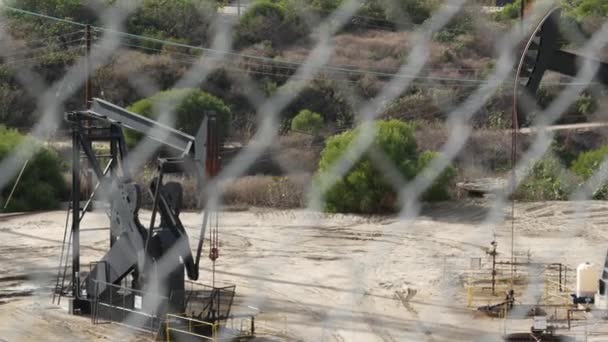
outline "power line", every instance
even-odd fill
[[[476,86],[482,84],[486,84],[491,83],[485,80],[450,77],[432,76],[415,76],[404,74],[382,72],[362,69],[349,69],[334,67],[319,67],[319,69],[336,73],[347,73],[360,75],[364,75],[368,74],[385,77],[407,78],[417,80],[421,80],[441,82],[462,83],[468,83],[472,86]],[[202,56],[176,52],[171,52],[139,45],[124,43],[120,43],[123,45],[149,51],[164,52],[171,54],[173,53],[189,57],[196,58],[216,59],[223,60],[220,56]],[[304,63],[289,62],[289,65],[282,65],[284,62],[261,64],[247,63],[246,61],[239,63],[251,66],[262,67],[268,66],[269,67],[294,71],[299,70],[296,65],[300,66]],[[245,71],[253,72],[255,70],[247,69]],[[187,61],[180,60],[183,62],[189,62]]]
[[[214,54],[233,56],[246,58],[263,61],[273,64],[284,64],[293,66],[296,68],[301,66],[305,63],[298,62],[278,60],[271,58],[228,51],[224,51],[196,46],[149,37],[109,29],[95,26],[90,26],[95,30],[141,40],[158,43],[166,45],[207,52]],[[345,73],[364,74],[369,74],[382,77],[421,78],[417,75],[397,74],[369,70],[327,65],[318,67],[320,69],[328,70]],[[424,79],[438,81],[449,81],[473,83],[479,84],[488,83],[484,80],[446,77],[436,77],[428,76]],[[8,9],[48,19],[77,24],[81,26],[86,26],[86,25],[33,12],[17,9],[6,5]]]
[[[234,56],[263,61],[273,65],[282,64],[286,66],[291,66],[296,69],[305,63],[280,60],[259,56],[212,49],[200,47],[153,38],[105,29],[96,27],[95,29],[117,34],[128,37],[173,46],[197,50],[214,54]],[[488,83],[485,80],[447,77],[431,76],[422,77],[415,75],[392,73],[362,69],[358,69],[336,66],[327,65],[325,66],[319,66],[318,69],[327,70],[343,73],[360,74],[369,74],[382,77],[415,78],[413,79],[422,78],[429,80],[442,81],[450,82],[448,81],[471,83]]]
[[[51,52],[41,55],[27,58],[14,60],[9,60],[4,62],[0,62],[0,65],[9,65],[18,64],[29,61],[42,59],[56,54],[59,52],[57,51],[53,51],[55,52]],[[75,46],[70,48],[62,50],[62,52],[73,51],[83,48],[80,46]]]
[[[54,39],[57,39],[83,33],[85,31],[81,30],[77,30],[69,33],[59,35],[49,36],[43,38],[31,40],[22,40],[25,42],[29,44],[37,43],[42,42],[47,42]]]
[[[329,81],[349,83],[356,83],[359,81],[342,78],[322,77],[300,77],[293,73],[281,73],[245,68],[247,66],[251,66],[260,68],[265,66],[293,71],[297,70],[297,68],[282,66],[276,66],[242,62],[233,62],[223,61],[221,68],[225,70],[240,72],[244,72],[252,74],[288,78],[311,81],[317,80],[322,81],[329,80]],[[436,88],[445,87],[475,87],[479,84],[468,84],[448,83],[444,84],[430,81],[423,79],[415,79],[411,82],[415,85],[426,85],[427,87],[436,86]],[[181,63],[192,65],[197,64],[197,59],[186,60],[172,57],[172,60]],[[222,59],[217,57],[203,57],[201,58],[214,59]],[[128,46],[134,46],[130,44],[124,44]],[[150,48],[145,48],[145,50],[150,50]],[[151,49],[155,51],[159,49]],[[95,47],[104,49],[98,46]],[[328,76],[328,74],[322,74]]]
[[[91,26],[94,30],[119,35],[125,37],[147,41],[171,46],[178,47],[221,55],[225,55],[238,57],[261,61],[271,64],[276,68],[296,70],[305,63],[299,62],[279,60],[267,57],[253,55],[219,50],[175,42],[123,32],[95,26]],[[490,84],[489,81],[481,79],[473,79],[458,77],[430,76],[424,76],[393,73],[372,70],[360,69],[338,66],[326,65],[324,66],[319,66],[318,69],[350,74],[371,75],[389,78],[403,78],[441,82],[468,83],[472,86]],[[4,7],[8,9],[17,12],[52,20],[60,21],[80,26],[86,26],[87,25],[75,22],[8,6]],[[201,56],[193,55],[197,58],[201,58]],[[240,70],[252,72],[251,70]],[[279,77],[284,75],[275,75]],[[220,58],[219,56],[214,58]],[[261,72],[255,71],[257,73]]]
[[[30,15],[42,18],[61,22],[73,25],[81,26],[82,27],[86,27],[86,24],[84,24],[68,20],[55,17],[43,14],[25,10],[9,6],[4,5],[3,8],[5,8],[11,11],[19,13],[24,14]]]
[[[5,58],[17,56],[27,55],[28,54],[36,51],[52,49],[52,47],[50,46],[40,46],[42,47],[32,48],[29,49],[27,48],[16,50],[20,52],[8,55],[0,55],[0,57]],[[66,42],[62,42],[57,45],[60,47],[64,47],[76,42],[81,42],[84,40],[81,38],[73,40]]]

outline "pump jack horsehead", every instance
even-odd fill
[[[218,120],[213,113],[208,113],[195,137],[161,124],[100,99],[94,99],[89,110],[68,113],[65,118],[71,127],[73,148],[73,171],[72,208],[79,208],[72,211],[72,275],[70,308],[74,313],[91,314],[93,304],[101,298],[112,296],[114,286],[127,283],[128,288],[143,294],[138,300],[137,309],[158,317],[171,313],[185,313],[185,272],[190,280],[197,280],[199,276],[199,265],[203,242],[207,213],[200,231],[202,235],[195,255],[191,253],[188,235],[179,218],[182,204],[183,190],[180,183],[172,181],[164,182],[163,178],[165,174],[186,173],[197,177],[200,190],[206,181],[217,174],[219,167],[220,139]],[[101,260],[92,264],[90,273],[83,278],[80,271],[80,222],[92,200],[92,196],[82,208],[80,198],[81,151],[99,181],[97,189],[109,197],[110,246]],[[141,204],[141,187],[132,181],[128,164],[126,143],[122,132],[123,128],[135,131],[170,151],[174,157],[158,159],[157,175],[147,190],[153,199],[152,216],[149,227],[145,227],[140,221],[138,212]],[[100,156],[96,155],[92,147],[92,141],[104,141],[110,144],[110,159],[103,168]],[[151,297],[169,298],[165,305]],[[219,253],[215,250],[210,252],[216,258]],[[157,214],[160,218],[159,225],[155,223]]]
[[[529,124],[530,120],[529,116],[530,108],[534,107],[533,99],[535,98],[546,70],[573,77],[577,76],[580,67],[586,62],[590,62],[598,68],[593,81],[608,85],[608,64],[603,62],[562,50],[559,47],[560,32],[559,25],[562,10],[558,7],[554,7],[544,16],[525,46],[517,71],[514,92],[514,104],[513,127],[517,129]]]

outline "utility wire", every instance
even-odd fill
[[[32,48],[26,48],[18,50],[19,52],[13,54],[7,55],[1,55],[0,57],[6,59],[10,57],[19,56],[23,56],[31,53],[36,51],[53,49],[53,46],[40,46],[42,47]],[[84,40],[81,38],[66,42],[62,42],[58,44],[58,47],[66,47],[71,44],[77,42],[81,42]]]
[[[30,44],[41,42],[47,42],[53,39],[56,39],[83,33],[85,31],[83,30],[78,30],[68,33],[59,35],[49,36],[43,38],[31,40],[23,40],[25,43]]]
[[[14,60],[9,59],[9,60],[4,62],[0,62],[0,65],[7,65],[20,64],[20,63],[34,60],[38,60],[58,53],[61,51],[53,51],[55,52],[50,52],[45,54],[32,57]],[[84,48],[80,46],[76,46],[66,49],[62,50],[61,52],[73,51]]]
[[[294,67],[300,67],[304,63],[291,61],[277,60],[272,58],[228,51],[224,51],[196,46],[154,38],[114,30],[95,26],[90,26],[96,31],[100,31],[125,37],[137,39],[172,46],[179,47],[206,52],[214,54],[240,57],[264,61],[273,64],[281,64],[290,65]],[[383,77],[420,78],[415,75],[400,74],[396,74],[377,71],[327,65],[318,68],[324,70],[329,70],[338,72],[360,74],[369,74]],[[59,21],[81,26],[87,25],[75,22],[29,11],[23,10],[8,6],[5,6],[7,9],[34,16],[41,17],[46,19]],[[487,84],[486,80],[444,77],[426,77],[426,79],[438,81],[446,81],[467,82],[477,84]]]
[[[195,50],[197,51],[208,52],[215,55],[220,55],[214,58],[223,58],[219,56],[232,56],[239,57],[266,62],[276,68],[281,68],[295,70],[304,63],[298,62],[281,60],[260,56],[213,49],[196,46],[165,40],[128,33],[95,26],[90,26],[96,31],[100,31],[125,37],[135,39],[171,46]],[[424,80],[440,82],[469,83],[472,86],[490,84],[491,82],[481,79],[435,76],[423,76],[393,73],[337,66],[326,65],[319,67],[319,69],[342,73],[370,75],[391,78],[406,78],[418,80]],[[20,9],[9,6],[3,6],[8,10],[43,18],[67,23],[83,27],[85,27],[85,24]],[[271,74],[265,72],[246,70],[240,70],[260,74]],[[280,74],[273,76],[287,77]],[[199,59],[201,56],[192,55]]]
[[[88,25],[68,20],[55,17],[43,14],[25,10],[17,8],[10,6],[3,5],[2,7],[11,11],[23,14],[25,14],[37,17],[61,22],[78,26],[85,27]]]

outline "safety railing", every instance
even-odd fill
[[[167,318],[165,322],[165,339],[167,342],[176,341],[191,340],[212,341],[216,342],[225,341],[234,341],[250,339],[255,336],[255,315],[245,315],[239,316],[233,315],[223,320],[219,320],[214,323],[203,321],[195,318],[172,314],[167,314]]]
[[[192,318],[171,314],[167,314],[167,318],[165,324],[165,333],[166,341],[169,342],[174,338],[178,340],[183,336],[194,337],[200,338],[201,340],[218,341],[218,324],[206,322]],[[206,335],[205,332],[209,332]]]
[[[95,280],[93,280],[96,294],[101,283],[108,289],[101,295],[93,297],[91,319],[93,324],[114,323],[120,323],[132,328],[153,332],[159,331],[164,320],[161,312],[159,315],[158,308],[166,308],[168,304],[168,298],[157,294],[133,289]],[[144,308],[144,298],[146,298],[146,302],[151,304],[147,304]]]
[[[253,338],[255,335],[255,315],[232,315],[224,322],[226,323],[222,326],[226,329],[221,330],[221,334],[220,337],[224,338],[224,333],[234,339],[243,338]]]

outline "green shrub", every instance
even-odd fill
[[[577,114],[582,115],[589,115],[596,111],[597,107],[598,107],[596,99],[590,95],[586,94],[582,94],[577,100],[574,104],[574,109]]]
[[[434,39],[439,42],[446,43],[452,42],[459,36],[472,33],[475,29],[474,25],[473,14],[468,11],[462,11],[458,15],[454,16],[453,19],[438,32],[435,34]]]
[[[127,28],[130,33],[149,36],[162,39],[170,38],[183,40],[191,44],[199,45],[206,42],[207,35],[213,16],[216,12],[217,4],[214,0],[144,0],[137,1],[138,5],[127,19]],[[8,4],[14,7],[59,18],[71,20],[82,23],[100,25],[98,16],[93,8],[89,4],[93,1],[89,0],[9,0]],[[34,31],[47,36],[74,31],[78,28],[65,23],[60,23],[30,16],[7,10],[6,13],[11,17],[21,21],[33,24]],[[100,3],[108,6],[117,0],[106,0]],[[19,21],[16,25],[23,25]]]
[[[60,42],[59,38],[52,37],[63,36],[68,41],[80,38],[79,34],[71,35],[67,35],[82,28],[65,22],[51,20],[14,11],[4,7],[0,11],[6,16],[7,20],[3,24],[6,30],[11,34],[13,38],[29,41],[40,41],[49,42],[47,46],[48,48],[52,47],[55,43]],[[85,6],[85,0],[5,0],[3,4],[13,7],[50,16],[68,20],[91,24],[95,23],[96,17],[95,11],[92,8]],[[39,47],[39,45],[35,44],[31,47]]]
[[[325,122],[336,122],[341,126],[348,126],[352,123],[353,114],[346,97],[336,82],[327,80],[316,80],[311,82],[307,82],[305,86],[301,91],[291,90],[291,88],[284,89],[295,93],[295,98],[285,110],[283,116],[283,120],[289,120],[299,113],[302,108],[306,108],[314,112],[321,113]],[[296,86],[295,82],[286,86],[289,87]]]
[[[571,168],[572,172],[586,180],[587,179],[592,176],[594,172],[598,169],[601,164],[603,160],[608,154],[608,145],[599,149],[591,151],[580,153],[579,155],[572,164]]]
[[[241,18],[236,31],[236,40],[239,45],[249,45],[266,41],[270,41],[274,46],[290,43],[305,34],[306,30],[300,23],[294,7],[290,2],[286,1],[257,0],[252,4]]]
[[[25,10],[63,19],[69,19],[83,23],[87,23],[91,24],[95,22],[96,15],[94,10],[86,4],[87,0],[8,0],[4,3],[9,6]],[[41,19],[35,19],[34,17],[17,13],[13,11],[7,10],[7,14],[12,17],[34,21],[40,24],[45,24],[50,25],[52,21]]]
[[[433,11],[436,7],[436,2],[431,0],[401,0],[399,1],[382,1],[382,3],[387,5],[385,11],[387,20],[400,23],[403,22],[403,16],[405,16],[414,24],[421,24],[430,17]]]
[[[332,186],[324,195],[326,210],[332,212],[345,212],[374,213],[395,210],[397,194],[385,177],[384,172],[376,168],[374,162],[366,155],[356,162],[346,175]],[[376,133],[373,144],[385,153],[388,159],[392,161],[398,172],[407,180],[413,179],[422,167],[426,166],[434,156],[434,154],[426,153],[419,155],[414,135],[414,128],[412,124],[396,120],[389,121],[379,121],[375,123]],[[319,163],[319,173],[326,171],[332,167],[343,155],[350,145],[360,132],[360,128],[331,137],[327,142]],[[433,200],[445,199],[447,194],[447,185],[452,180],[454,171],[450,168],[439,178],[424,196],[424,199]]]
[[[576,187],[577,180],[567,173],[565,168],[563,168],[560,160],[551,154],[543,158],[536,163],[525,178],[520,184],[514,196],[521,200],[535,201],[542,200],[566,200]]]
[[[403,0],[395,1],[373,0],[365,0],[357,14],[356,19],[366,25],[366,18],[373,26],[380,25],[385,26],[387,20],[401,25],[405,22],[409,21],[413,24],[420,24],[430,17],[437,4],[436,0]],[[314,11],[319,12],[321,17],[328,15],[339,7],[344,2],[341,0],[312,0],[309,4],[309,8]]]
[[[144,0],[128,18],[127,27],[130,33],[145,35],[163,39],[168,38],[189,43],[189,44],[200,45],[207,42],[207,34],[214,15],[216,11],[217,5],[215,1],[207,0],[173,0],[169,1],[157,0]]]
[[[20,181],[6,210],[11,212],[18,211],[48,210],[58,208],[60,200],[67,195],[67,187],[64,179],[61,173],[61,161],[54,151],[40,146],[38,142],[19,133],[16,130],[8,129],[4,126],[0,125],[0,161],[7,157],[20,143],[35,144],[38,149],[26,166]],[[3,208],[14,185],[18,175],[16,175],[4,188],[0,193],[0,204]]]
[[[158,103],[167,101],[174,110],[175,120],[173,127],[190,135],[196,135],[204,118],[206,112],[213,111],[217,114],[223,138],[229,133],[230,119],[231,113],[229,108],[219,99],[209,94],[196,89],[175,89],[161,92],[160,92],[151,97],[139,101],[126,108],[131,111],[153,119],[155,119],[154,106]],[[141,139],[141,135],[133,131],[125,129],[124,131],[126,140],[129,145],[133,145]]]
[[[405,119],[409,120],[413,119],[430,120],[438,119],[442,112],[437,105],[437,103],[429,93],[425,93],[421,91],[417,91],[417,92],[405,95],[394,100],[386,106],[385,110],[381,114],[382,118],[391,119]],[[441,100],[445,101],[445,99],[439,99]]]
[[[423,195],[423,200],[431,202],[444,201],[450,199],[450,185],[456,176],[456,169],[450,165],[443,172],[425,192]],[[426,151],[421,153],[418,159],[418,168],[419,172],[423,170],[436,158],[439,156],[439,152],[430,151]]]
[[[298,131],[302,132],[317,135],[322,128],[324,124],[322,116],[319,114],[306,109],[304,109],[297,114],[291,121],[291,129],[294,131]]]
[[[29,127],[35,123],[35,118],[32,114],[35,110],[36,104],[28,94],[23,87],[16,85],[5,84],[0,84],[0,122],[10,127]]]
[[[604,19],[608,17],[608,3],[604,0],[581,0],[573,2],[578,4],[573,9],[573,13],[576,18],[581,21],[589,17],[599,17]]]
[[[516,0],[516,1],[503,7],[503,9],[495,14],[495,19],[499,21],[505,21],[515,19],[520,17],[521,5],[521,0]]]
[[[581,153],[579,155],[572,164],[571,171],[578,176],[584,181],[588,180],[599,168],[603,161],[608,155],[608,145],[607,145],[599,149]],[[603,184],[593,192],[593,199],[608,199],[608,184]]]
[[[498,110],[489,113],[488,116],[487,127],[491,129],[508,129],[512,127],[512,118],[508,114],[503,111]]]
[[[309,5],[313,10],[322,12],[321,14],[327,13],[330,12],[330,13],[337,9],[341,4],[342,0],[311,0]]]

